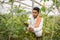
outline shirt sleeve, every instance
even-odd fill
[[[43,26],[43,19],[42,17],[41,23],[40,23],[38,28],[34,28],[34,32],[41,31]]]
[[[32,21],[33,21],[31,17],[28,21],[29,24],[27,29],[29,29],[31,27],[31,28],[34,28],[32,27]],[[32,17],[32,16],[31,16]]]
[[[28,20],[29,25],[28,26],[27,31],[29,28],[30,26],[31,28],[31,20]]]

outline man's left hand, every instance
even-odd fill
[[[33,32],[33,28],[30,27],[29,30],[31,32]]]

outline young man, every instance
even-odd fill
[[[39,16],[39,10],[41,10],[37,7],[34,7],[32,11],[34,12],[32,14],[29,21],[29,25],[28,29],[29,31],[34,33],[36,36],[37,37],[41,37],[42,36],[42,32],[43,22],[43,18]]]

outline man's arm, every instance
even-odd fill
[[[38,17],[37,19],[34,27],[36,28],[40,26],[39,25],[41,21],[41,17]]]
[[[27,31],[33,32],[33,29],[31,24],[31,20],[28,20],[29,24],[27,29],[29,30]]]
[[[41,21],[41,22],[37,28],[34,28],[34,32],[42,30],[43,24],[43,17]]]

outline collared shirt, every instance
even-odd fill
[[[34,27],[36,22],[37,18],[34,19],[34,18],[31,14],[30,19],[29,21],[28,19],[29,25],[28,30],[30,26],[32,28],[33,28],[34,31],[33,31],[36,35],[37,36],[42,36],[42,32],[43,22],[43,18],[41,18],[41,21],[38,27],[36,28]],[[37,15],[37,17],[38,17],[38,16]]]

